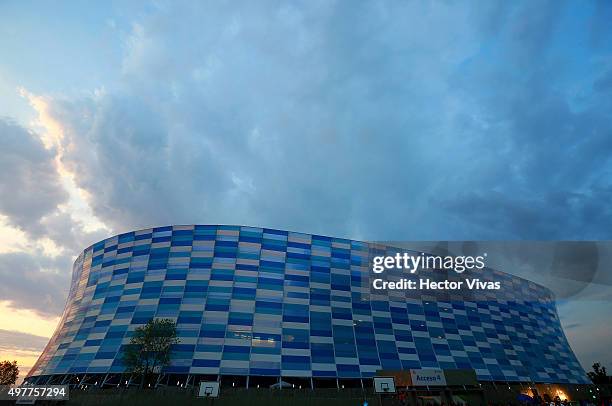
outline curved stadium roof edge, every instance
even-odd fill
[[[379,244],[394,248],[403,249],[403,248],[392,246],[394,245],[385,244],[385,241],[377,240],[366,241],[353,239],[344,237],[334,237],[329,235],[309,233],[298,231],[266,227],[247,225],[225,224],[175,224],[169,225],[147,227],[121,233],[115,234],[91,244],[83,250],[79,256],[89,249],[98,244],[107,240],[123,235],[162,228],[171,227],[186,227],[205,226],[226,227],[245,228],[281,231],[294,234],[310,236],[318,236],[326,238],[356,242],[366,244]],[[554,292],[550,289],[543,285],[526,278],[492,267],[487,266],[484,268],[509,275],[510,275],[514,278],[520,279],[538,286],[539,288],[548,292],[553,297],[555,296]],[[412,241],[407,240],[403,242],[411,243]],[[418,251],[404,249],[404,250],[417,252]],[[399,240],[393,240],[389,242],[398,241]],[[457,241],[448,241],[452,243]],[[418,242],[418,240],[413,240]]]

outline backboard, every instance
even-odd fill
[[[219,382],[213,381],[204,381],[200,383],[198,397],[204,397],[215,398],[219,397]]]
[[[382,393],[380,394],[389,393],[396,393],[395,382],[394,377],[373,377],[375,393]]]

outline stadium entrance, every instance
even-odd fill
[[[471,369],[454,369],[450,370],[432,369],[414,369],[410,370],[393,371],[383,370],[377,372],[377,376],[385,376],[394,378],[400,404],[418,406],[455,405],[459,406],[468,405],[486,405],[483,389],[477,380],[475,371]]]

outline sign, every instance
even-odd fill
[[[395,382],[394,377],[373,377],[375,393],[396,393]]]
[[[411,369],[410,371],[412,383],[413,386],[446,386],[446,379],[443,370],[439,369]]]
[[[204,397],[215,398],[219,397],[219,382],[213,381],[204,381],[200,383],[198,397]]]

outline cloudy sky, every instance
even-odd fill
[[[395,240],[493,240],[612,239],[612,2],[529,1],[521,2],[349,2],[321,1],[287,2],[56,2],[0,1],[0,339],[0,358],[16,358],[28,369],[53,330],[65,301],[72,259],[87,245],[104,237],[135,228],[178,223],[229,223],[272,227],[362,239]],[[601,341],[612,341],[608,319],[611,310],[609,286],[591,297],[560,304],[560,315],[576,353],[585,367],[598,360],[612,367],[611,353]]]

